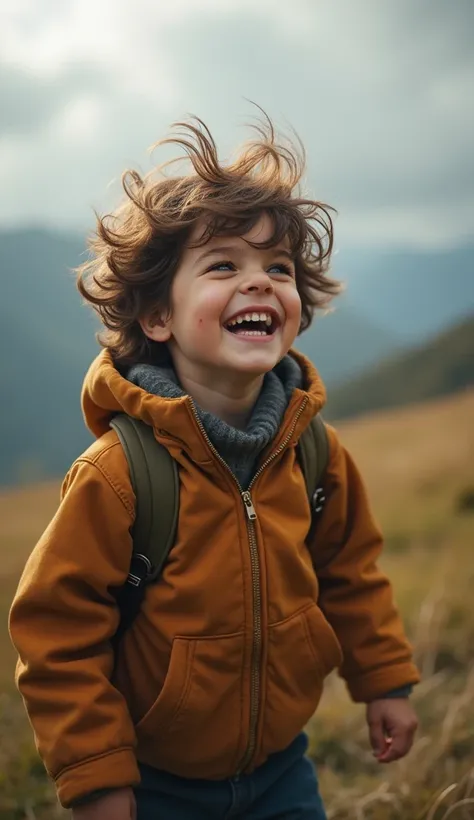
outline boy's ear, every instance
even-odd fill
[[[139,320],[140,325],[145,335],[152,340],[158,342],[168,342],[171,336],[171,316],[166,317],[154,314]]]

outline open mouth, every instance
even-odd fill
[[[267,311],[257,312],[253,311],[240,313],[224,324],[225,329],[235,335],[244,336],[256,336],[263,337],[273,335],[279,326],[279,321],[276,315]]]

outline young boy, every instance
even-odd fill
[[[407,698],[418,677],[387,580],[375,564],[382,544],[356,466],[329,427],[330,457],[324,480],[326,507],[314,527],[296,444],[324,403],[324,388],[312,364],[292,348],[296,335],[309,325],[315,308],[327,303],[339,288],[326,274],[332,246],[332,225],[327,208],[296,193],[303,165],[294,150],[277,145],[270,122],[230,165],[221,166],[211,135],[200,121],[181,130],[173,141],[185,149],[193,166],[188,176],[144,178],[133,172],[123,180],[127,199],[110,224],[99,219],[93,259],[80,270],[80,291],[99,313],[104,325],[103,350],[90,369],[83,390],[83,414],[97,441],[74,463],[64,483],[60,508],[27,563],[11,612],[11,635],[20,656],[17,678],[46,768],[55,781],[62,805],[73,809],[73,820],[202,820],[230,818],[325,818],[315,771],[306,756],[305,726],[317,707],[325,676],[338,666],[354,700],[366,703],[372,749],[382,763],[404,756],[410,748],[417,721]],[[124,451],[109,422],[120,411],[147,423],[178,464],[180,486],[177,537],[159,581],[150,584],[140,612],[114,652],[112,642],[120,620],[115,592],[125,583],[130,567],[135,501]]]

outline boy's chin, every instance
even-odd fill
[[[259,352],[247,351],[245,356],[243,355],[236,357],[229,357],[227,362],[229,370],[234,370],[236,374],[246,375],[255,377],[264,375],[272,370],[281,360],[285,354],[284,352],[279,353],[267,351],[267,352]]]

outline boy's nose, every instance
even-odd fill
[[[248,293],[259,293],[272,294],[274,291],[274,286],[272,281],[268,274],[264,271],[255,271],[246,278],[242,285],[241,292]]]

